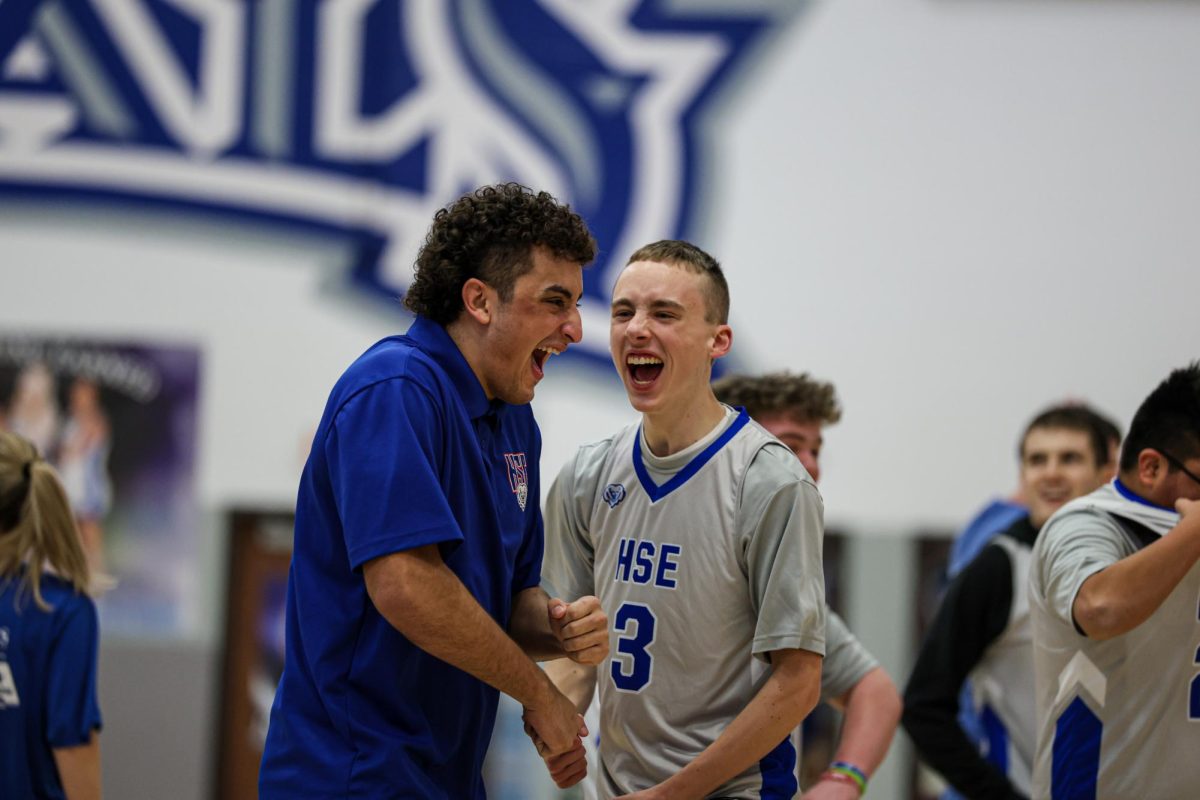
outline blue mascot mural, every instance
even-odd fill
[[[356,255],[348,271],[360,288],[397,298],[409,282],[413,258],[434,211],[476,185],[512,179],[566,199],[588,220],[600,244],[600,263],[586,273],[585,310],[605,328],[608,289],[624,254],[652,239],[695,235],[703,189],[699,167],[707,158],[705,117],[713,114],[721,90],[767,33],[789,22],[803,3],[786,0],[272,0],[0,0],[0,198],[73,197],[108,204],[156,205],[319,230],[352,239]],[[607,353],[577,348],[583,355],[607,362]]]

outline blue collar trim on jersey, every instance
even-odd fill
[[[641,450],[642,430],[640,425],[633,446],[633,464],[640,483],[652,502],[656,502],[681,486],[694,475],[709,461],[749,422],[750,418],[745,409],[739,408],[739,415],[721,435],[662,486],[654,483],[644,465]]]
[[[1119,478],[1114,478],[1113,485],[1117,492],[1127,500],[1153,508],[1170,512],[1175,513],[1175,509],[1165,507],[1149,501],[1139,496],[1122,483]]]

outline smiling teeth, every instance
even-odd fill
[[[663,361],[657,357],[647,356],[631,356],[627,358],[627,365],[658,365],[663,363]]]

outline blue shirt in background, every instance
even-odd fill
[[[952,579],[965,568],[994,537],[1007,529],[1028,513],[1028,509],[1023,505],[1006,500],[993,500],[974,517],[952,543],[947,570],[947,579]]]
[[[18,579],[0,581],[0,798],[65,798],[52,750],[88,744],[93,731],[102,727],[97,695],[98,624],[95,605],[88,596],[76,593],[70,584],[52,575],[42,575],[40,591],[52,610],[46,612],[37,606],[29,589],[20,589]]]
[[[541,439],[529,407],[490,402],[464,357],[442,327],[419,317],[406,335],[380,340],[349,367],[332,390],[300,483],[287,603],[285,665],[272,710],[260,778],[261,798],[484,798],[481,767],[493,728],[498,691],[414,646],[379,614],[368,597],[360,568],[380,556],[436,543],[445,562],[502,628],[507,628],[514,594],[539,584],[543,545],[538,472]]]

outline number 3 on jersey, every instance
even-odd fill
[[[619,607],[614,618],[614,630],[619,633],[616,650],[611,662],[611,675],[616,688],[621,691],[638,693],[650,682],[652,676],[653,658],[648,649],[655,639],[656,618],[648,606],[640,603],[626,602]]]

